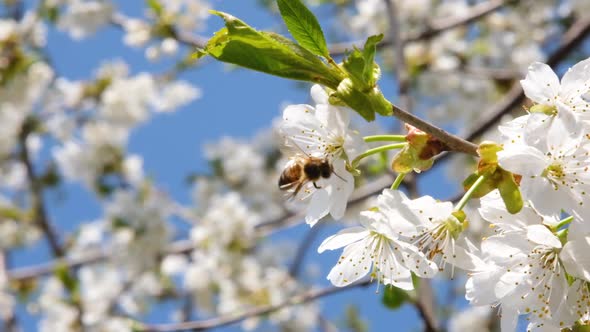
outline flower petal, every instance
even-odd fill
[[[566,270],[570,275],[590,281],[590,255],[587,254],[590,252],[590,236],[585,236],[585,237],[577,240],[569,241],[566,243],[561,251],[560,256]]]
[[[527,239],[536,243],[555,248],[561,248],[562,246],[559,240],[548,228],[543,225],[533,225],[527,227]]]
[[[346,170],[345,163],[341,158],[333,161],[333,173],[328,180],[329,181],[328,192],[330,196],[329,209],[330,215],[336,220],[340,219],[344,216],[348,202],[348,200],[354,189],[354,176]]]
[[[328,191],[324,188],[315,191],[311,198],[311,199],[307,208],[305,222],[312,227],[322,218],[328,214],[330,210],[330,197]]]
[[[338,262],[330,272],[326,278],[331,281],[334,286],[341,287],[346,286],[362,278],[371,271],[372,262],[369,255],[364,248],[368,245],[365,240],[350,244],[346,247]]]
[[[336,234],[329,237],[324,240],[320,245],[318,249],[318,253],[321,253],[326,250],[334,250],[339,248],[344,247],[350,244],[361,240],[369,235],[369,231],[362,227],[353,227],[342,230]]]
[[[524,145],[509,145],[503,150],[497,153],[499,163],[501,167],[511,172],[523,175],[540,175],[544,169],[548,166],[548,161],[541,151],[533,147]]]
[[[552,69],[547,65],[539,62],[535,62],[529,66],[527,75],[525,79],[521,80],[521,84],[527,97],[537,103],[542,104],[552,105],[555,97],[559,95],[560,83],[558,78]]]
[[[314,84],[311,89],[310,92],[312,98],[316,104],[329,104],[328,97],[329,99],[328,95],[322,86],[318,84]]]
[[[581,93],[587,92],[590,87],[590,58],[579,62],[568,70],[564,75],[561,81],[560,97],[569,104],[572,99],[577,99]]]

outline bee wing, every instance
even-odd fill
[[[283,155],[291,156],[295,155],[304,156],[311,158],[311,157],[306,151],[302,149],[300,145],[291,140],[285,140],[285,142],[280,146],[280,150]]]

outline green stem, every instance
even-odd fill
[[[390,150],[403,148],[407,143],[394,143],[396,144],[392,144],[380,146],[366,151],[355,158],[351,163],[352,169],[356,169],[360,161],[365,158],[374,154],[380,153],[381,152]]]
[[[374,135],[370,136],[366,136],[363,138],[365,142],[371,142],[386,141],[405,142],[406,140],[406,136],[404,135]]]
[[[391,187],[391,190],[397,190],[400,185],[405,177],[407,173],[399,173],[393,183]]]
[[[555,232],[559,230],[563,227],[567,225],[572,222],[574,218],[573,216],[570,216],[566,218],[561,220],[558,224],[550,228]]]
[[[455,210],[459,211],[463,209],[471,197],[477,189],[484,181],[487,178],[483,175],[481,175],[469,189],[462,198],[457,205],[455,209]]]

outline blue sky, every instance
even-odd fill
[[[204,65],[182,74],[182,78],[196,84],[203,92],[202,98],[172,114],[159,115],[133,132],[129,146],[129,152],[143,155],[146,172],[154,178],[160,187],[182,203],[190,202],[190,188],[185,181],[187,173],[208,171],[207,164],[203,157],[203,143],[215,141],[224,136],[250,138],[259,130],[270,126],[272,119],[280,115],[280,106],[286,102],[303,103],[309,101],[308,88],[302,89],[293,82],[251,71],[241,70],[228,71],[226,66],[207,59]],[[72,79],[85,79],[91,77],[93,72],[102,62],[115,59],[122,59],[130,65],[132,73],[144,71],[155,73],[162,72],[172,65],[168,60],[153,64],[144,59],[144,49],[130,49],[122,44],[122,32],[116,28],[108,27],[97,34],[80,42],[71,40],[67,34],[50,28],[48,39],[48,51],[59,75]],[[377,285],[366,288],[349,291],[321,300],[322,311],[326,317],[338,321],[348,304],[357,304],[363,317],[368,319],[372,331],[390,330],[394,324],[396,332],[416,330],[420,323],[414,309],[407,305],[394,312],[381,306],[381,294],[375,295]],[[90,221],[101,216],[101,209],[91,193],[79,186],[67,184],[57,191],[47,193],[46,201],[50,208],[50,217],[61,234],[74,231],[80,222]],[[214,9],[228,12],[261,29],[280,27],[280,20],[260,8],[255,0],[217,0],[212,2]],[[323,278],[338,258],[339,252],[331,252],[318,255],[315,251],[321,240],[337,231],[338,227],[331,226],[323,228],[305,261],[322,267],[320,277],[312,283],[323,287],[330,284]],[[445,183],[440,170],[424,176],[421,187],[437,197],[445,198],[455,193],[456,184]],[[13,262],[14,266],[22,266],[43,262],[50,258],[45,246],[40,245],[15,254]],[[302,237],[308,230],[308,226],[302,225],[273,236],[271,241],[293,241]],[[141,16],[143,1],[114,1],[125,15]],[[152,322],[167,322],[169,305],[165,305],[149,315],[148,320]],[[209,36],[222,25],[221,20],[213,17],[208,20],[208,30],[202,33]],[[382,86],[385,94],[393,100],[394,83],[386,77]],[[36,320],[29,320],[24,324],[27,331],[35,330]],[[220,330],[229,331],[238,330],[236,326]],[[392,126],[391,120],[386,120],[383,125]]]

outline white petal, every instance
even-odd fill
[[[321,244],[318,249],[318,253],[321,253],[326,250],[334,250],[346,246],[350,244],[358,241],[369,235],[369,231],[362,227],[353,227],[342,230],[336,234],[329,237],[324,240]]]
[[[371,256],[365,251],[366,244],[365,241],[360,241],[347,246],[344,251],[338,262],[330,272],[326,278],[331,281],[334,286],[341,287],[346,286],[362,278],[371,271],[372,262],[369,257]]]
[[[526,96],[530,99],[540,104],[544,104],[553,105],[554,97],[558,95],[560,87],[560,83],[558,78],[551,68],[547,65],[539,62],[535,62],[529,66],[527,75],[525,79],[520,81]]]
[[[328,99],[328,95],[321,85],[317,84],[316,84],[314,85],[313,85],[310,91],[310,93],[313,99],[316,104],[329,104]]]
[[[541,150],[546,150],[547,133],[555,117],[541,113],[532,113],[528,115],[526,125],[521,132],[524,138],[524,142],[529,145]]]
[[[334,172],[328,180],[329,182],[330,206],[329,210],[332,217],[337,220],[342,218],[344,216],[349,198],[354,189],[354,176],[348,172],[345,167],[345,163],[343,159],[338,159],[333,162]]]
[[[484,265],[483,261],[474,253],[464,248],[468,246],[465,242],[464,246],[456,244],[444,252],[447,258],[446,260],[453,265],[467,271],[471,271],[475,270]],[[460,243],[468,239],[464,239],[456,242]]]
[[[568,104],[571,98],[579,97],[581,93],[587,92],[590,87],[590,58],[579,62],[567,71],[564,75],[561,81],[561,88],[560,95]]]
[[[523,145],[511,145],[502,150],[497,153],[499,163],[501,167],[511,172],[523,175],[540,175],[544,169],[548,166],[548,161],[541,151],[529,146]]]
[[[321,124],[334,136],[339,138],[344,139],[348,130],[348,127],[350,120],[347,110],[342,108],[326,104],[320,104],[316,106],[316,111],[315,115],[319,122]]]
[[[345,138],[344,145],[344,151],[350,162],[352,160],[362,153],[368,150],[368,146],[364,140],[358,132],[354,132],[349,130]]]
[[[590,281],[590,255],[587,254],[590,252],[590,236],[587,236],[578,240],[568,241],[561,250],[560,257],[564,265],[566,270],[570,275]]]
[[[538,177],[532,178],[524,177],[521,181],[521,193],[523,194],[523,198],[530,201],[534,208],[542,214],[550,216],[560,212],[563,209],[567,209],[571,204],[571,200],[566,186],[559,186],[556,190],[550,182],[544,177]]]
[[[533,225],[527,227],[527,239],[536,243],[548,246],[555,248],[561,248],[562,246],[560,241],[548,228],[543,225]]]
[[[312,227],[322,218],[328,214],[330,209],[330,198],[327,190],[322,188],[315,191],[311,198],[310,202],[307,208],[306,217],[305,219],[307,224],[308,224]]]
[[[303,104],[297,105],[290,105],[285,108],[283,112],[283,120],[288,123],[314,122],[314,116],[315,110],[312,106]]]
[[[582,128],[579,124],[579,120],[573,111],[559,103],[559,111],[557,116],[553,120],[548,130],[545,134],[547,137],[547,151],[555,151],[561,154],[570,154],[578,148],[580,141],[582,130]]]
[[[404,265],[413,272],[420,278],[432,278],[438,273],[438,269],[437,265],[433,262],[427,259],[425,255],[414,246],[412,245],[400,242],[396,242],[400,249],[398,250],[393,250],[397,261]]]
[[[510,297],[511,293],[513,293],[520,285],[524,283],[524,280],[526,276],[524,273],[518,272],[508,272],[503,274],[500,278],[499,282],[495,285],[494,291],[497,297],[501,299],[507,296]]]
[[[522,142],[524,131],[525,133],[525,127],[529,121],[529,119],[532,114],[528,114],[523,116],[518,117],[506,123],[502,124],[498,126],[498,131],[502,134],[504,139],[509,142],[514,143],[518,143]]]
[[[492,236],[481,242],[481,248],[482,252],[486,257],[486,261],[491,261],[503,266],[508,265],[518,259],[523,259],[532,248],[531,244],[524,240],[525,232],[511,232],[498,235]]]
[[[412,200],[404,202],[422,221],[423,225],[431,225],[433,221],[438,220],[446,220],[450,216],[453,211],[453,204],[449,202],[438,202],[433,198],[429,196],[422,196],[422,197]]]
[[[398,234],[410,237],[419,233],[421,228],[416,227],[422,225],[421,219],[404,203],[410,201],[402,191],[385,189],[382,194],[378,198],[378,204],[379,212],[383,214],[397,236]]]
[[[486,220],[492,223],[497,224],[504,229],[516,229],[543,222],[543,217],[537,214],[536,211],[527,204],[525,204],[520,212],[516,214],[510,214],[507,210],[498,190],[493,191],[480,199],[481,206],[478,210],[482,217]]]
[[[486,269],[475,273],[471,273],[465,287],[466,293],[466,299],[473,305],[487,305],[492,304],[498,301],[498,298],[495,293],[495,286],[504,270],[502,270],[490,264]]]

